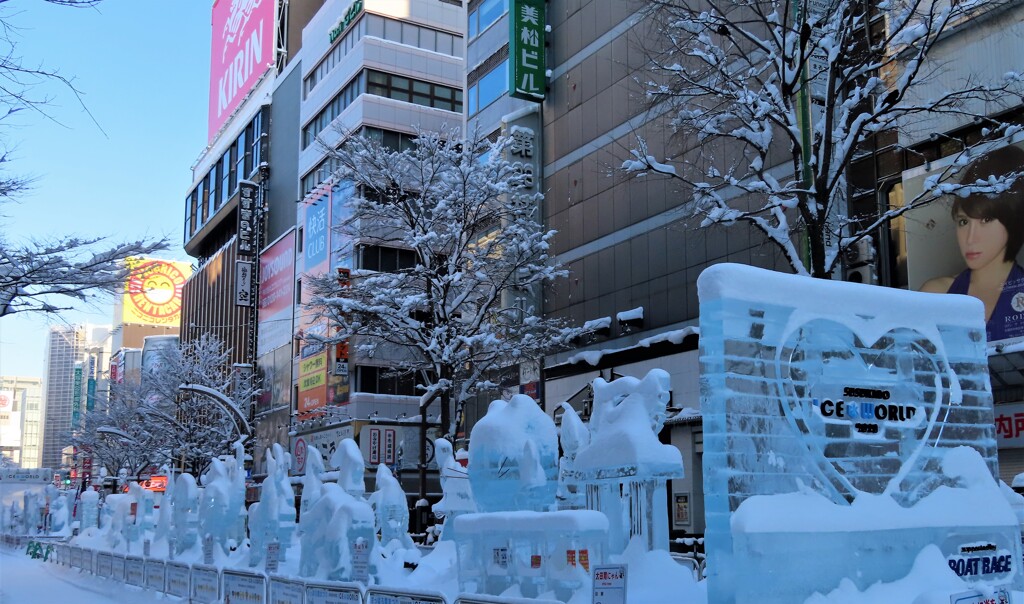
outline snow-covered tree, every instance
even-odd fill
[[[108,475],[115,476],[121,468],[128,470],[129,476],[136,476],[148,466],[168,463],[171,458],[165,429],[151,421],[143,405],[144,395],[140,384],[136,381],[127,381],[111,385],[109,396],[104,400],[97,401],[96,409],[85,413],[79,426],[69,435],[70,442],[77,448],[81,457],[91,458],[94,463],[106,469]]]
[[[969,124],[972,117],[987,120],[982,142],[1013,134],[1019,127],[996,123],[985,114],[1009,107],[1007,100],[1019,99],[1024,80],[1014,71],[993,82],[969,75],[937,95],[917,92],[944,72],[945,65],[931,56],[937,44],[958,28],[1008,5],[1004,0],[725,0],[714,2],[683,0],[655,0],[649,3],[658,43],[648,45],[651,59],[647,94],[656,114],[663,112],[686,149],[673,157],[659,159],[642,137],[622,167],[632,173],[667,175],[680,181],[686,214],[701,220],[701,226],[749,223],[781,250],[797,273],[827,278],[837,267],[844,250],[899,215],[937,199],[937,192],[950,192],[973,151],[969,148],[937,177],[928,179],[922,195],[873,216],[849,216],[847,170],[875,136],[893,134],[923,118],[956,114]]]
[[[176,466],[184,468],[195,476],[200,476],[212,458],[231,453],[233,443],[240,438],[239,428],[234,418],[240,415],[247,417],[250,402],[257,391],[249,381],[236,379],[235,369],[230,362],[230,350],[217,338],[208,333],[183,344],[180,348],[170,348],[161,352],[160,359],[153,368],[148,368],[142,378],[143,413],[172,456]],[[233,401],[235,410],[227,410],[211,397],[195,393],[183,393],[179,388],[184,384],[205,387],[226,395]]]
[[[327,341],[353,340],[354,350],[367,355],[382,347],[402,353],[399,371],[414,374],[427,402],[435,395],[441,398],[441,421],[445,431],[450,428],[449,401],[461,404],[479,389],[493,386],[487,379],[493,371],[540,357],[579,333],[556,320],[539,317],[534,302],[539,286],[566,274],[548,256],[549,242],[555,232],[542,229],[537,217],[540,194],[530,191],[531,178],[520,165],[503,159],[510,140],[463,139],[455,132],[420,134],[409,150],[394,151],[367,137],[351,136],[339,149],[330,151],[332,161],[339,167],[334,177],[355,187],[346,207],[347,219],[337,229],[350,245],[343,251],[358,259],[361,249],[399,248],[397,266],[368,268],[355,259],[350,282],[341,282],[332,274],[315,281],[311,306],[334,327]]]
[[[126,261],[129,257],[144,256],[167,247],[166,241],[152,242],[141,240],[111,244],[101,237],[35,240],[26,245],[11,244],[0,231],[0,317],[24,312],[55,313],[78,308],[102,296],[122,292],[131,269]]]

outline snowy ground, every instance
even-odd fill
[[[82,571],[28,557],[23,550],[0,547],[0,604],[37,604],[43,602],[56,602],[82,604],[124,604],[131,601],[145,601],[140,588],[96,577]],[[165,596],[152,596],[173,601],[178,599]]]

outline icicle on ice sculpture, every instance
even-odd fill
[[[701,394],[704,423],[704,471],[709,603],[801,603],[816,592],[828,593],[846,579],[862,591],[872,584],[905,578],[921,550],[934,544],[942,551],[949,566],[968,581],[994,586],[1019,583],[1020,534],[1016,519],[996,485],[996,453],[982,306],[976,298],[927,294],[781,274],[745,266],[722,264],[706,269],[699,278]]]

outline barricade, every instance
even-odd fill
[[[361,604],[365,601],[362,586],[357,583],[333,582],[322,582],[310,581],[305,583],[305,604],[323,604],[341,602],[348,604]]]
[[[479,594],[462,594],[456,599],[455,604],[563,604],[557,600],[541,599],[533,599],[513,597],[507,597]]]
[[[225,569],[221,572],[222,578],[222,596],[226,602],[229,598],[231,602],[244,602],[248,604],[267,604],[267,577],[261,572],[236,569]]]
[[[439,592],[430,591],[408,590],[393,588],[372,587],[367,589],[365,593],[365,604],[448,604],[447,600],[444,595]]]

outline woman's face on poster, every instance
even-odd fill
[[[1000,263],[1004,261],[1008,238],[1008,232],[1006,228],[999,220],[990,217],[984,218],[972,218],[960,209],[954,218],[956,226],[957,239],[961,253],[968,268],[972,270],[977,270],[994,263]]]

